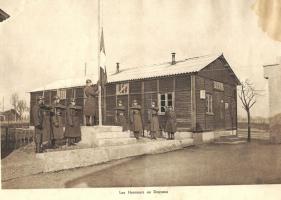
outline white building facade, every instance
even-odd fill
[[[265,77],[268,81],[269,99],[269,107],[270,127],[270,133],[272,142],[274,142],[281,143],[281,57],[278,57],[276,64],[264,65],[264,79]]]

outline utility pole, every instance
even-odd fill
[[[98,77],[99,81],[98,88],[98,102],[99,118],[99,126],[102,126],[102,117],[101,100],[101,81],[100,58],[100,43],[102,20],[102,10],[101,12],[102,6],[102,0],[98,0]]]

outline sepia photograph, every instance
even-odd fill
[[[272,189],[272,195],[281,189],[281,23],[281,1],[277,0],[81,0],[0,0],[0,117],[1,139],[1,192],[32,191],[27,189],[45,189],[86,188],[97,191],[101,189],[117,198],[162,198],[184,199],[183,193],[194,187],[200,189],[211,186],[213,191],[221,191],[220,187],[246,188]],[[262,193],[259,198],[269,197]],[[106,195],[99,198],[106,199]]]

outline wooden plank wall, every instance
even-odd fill
[[[83,87],[78,87],[76,88],[68,88],[66,91],[66,99],[62,99],[60,103],[66,106],[68,106],[71,98],[75,98],[76,100],[76,104],[82,107],[83,109],[84,103],[84,94]],[[33,124],[33,122],[32,109],[37,100],[37,97],[43,95],[43,94],[42,90],[41,92],[34,92],[30,93],[30,122],[32,126]],[[49,105],[52,104],[52,100],[55,95],[57,95],[57,90],[47,90],[49,91],[44,91],[45,103],[45,104]],[[83,114],[82,110],[79,114],[81,122],[81,125],[83,122]],[[64,111],[62,115],[63,117],[63,124],[65,121],[65,113]]]
[[[79,111],[80,123],[83,124],[83,116],[84,100],[84,91],[83,87],[77,87],[79,88],[75,88],[75,93],[73,94],[75,94],[74,98],[76,99],[76,105],[78,105],[82,107],[82,109],[80,113]]]
[[[116,95],[116,85],[114,84],[106,84],[106,101],[105,99],[106,105],[106,112],[105,110],[106,116],[106,122],[105,120],[104,124],[109,125],[113,125],[114,123],[115,116],[115,112],[114,108],[116,107],[117,96]],[[127,95],[122,95],[122,100],[126,99]],[[124,101],[124,105],[126,105],[125,103]]]
[[[206,100],[204,99],[200,99],[200,90],[205,90],[205,82],[204,78],[197,76],[196,77],[196,81],[195,86],[196,84],[196,131],[206,130],[206,124],[205,126],[206,120],[205,121],[206,110]]]
[[[233,73],[225,66],[224,65],[226,64],[224,60],[224,59],[221,58],[216,60],[211,63],[206,67],[200,71],[198,73],[199,76],[204,77],[211,80],[215,80],[221,82],[231,85],[235,85],[237,84]]]
[[[206,99],[200,99],[200,90],[205,90],[207,95],[208,93],[212,95],[214,94],[213,81],[213,80],[204,77],[198,76],[196,76],[196,99],[197,105],[196,112],[197,110],[196,118],[198,131],[199,129],[207,131],[214,130],[216,126],[215,117],[214,115],[206,113],[207,109],[206,104]],[[230,129],[235,129],[237,124],[237,113],[236,92],[236,86],[225,83],[224,82],[223,100],[225,106],[225,103],[229,103],[229,109],[225,109],[225,129],[229,130]],[[213,110],[215,106],[214,104],[216,103],[213,95]]]
[[[190,102],[190,75],[183,75],[175,77],[165,77],[157,79],[142,80],[138,80],[129,82],[129,87],[130,91],[129,95],[116,95],[116,83],[110,83],[106,85],[106,125],[114,124],[115,113],[114,109],[118,100],[121,99],[126,107],[127,109],[126,116],[129,120],[129,107],[131,107],[133,101],[135,98],[142,107],[142,115],[145,126],[146,129],[147,127],[148,111],[151,105],[151,102],[154,101],[158,104],[158,93],[170,93],[174,92],[175,96],[175,109],[177,116],[178,127],[190,127],[191,123],[190,115],[191,117]],[[164,115],[159,115],[160,126],[164,129],[166,120]]]
[[[191,128],[191,90],[190,92],[191,84],[191,80],[190,76],[177,76],[179,77],[175,78],[175,110],[177,117],[177,122],[179,127],[186,127]]]

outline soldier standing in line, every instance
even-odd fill
[[[138,105],[137,100],[133,100],[133,103],[131,108],[130,109],[130,117],[131,127],[131,131],[133,131],[136,138],[137,139],[139,139],[140,133],[143,132],[143,127],[141,113],[141,107],[142,106]]]
[[[43,112],[42,108],[43,104],[43,97],[39,96],[37,100],[37,104],[34,105],[32,109],[32,113],[34,122],[35,132],[35,152],[38,153],[42,153],[43,151],[42,139],[43,131]]]
[[[84,92],[87,98],[85,102],[84,110],[84,114],[86,118],[86,124],[87,126],[96,125],[97,123],[97,102],[96,98],[98,95],[98,88],[96,84],[94,86],[91,81],[91,80],[88,79],[86,82],[86,86],[84,90]],[[92,120],[92,124],[91,122]]]
[[[166,123],[165,130],[168,134],[168,140],[173,140],[174,138],[174,134],[177,130],[176,117],[176,115],[174,111],[172,106],[170,106],[166,108],[165,116],[166,118]]]
[[[51,121],[53,137],[52,144],[54,148],[56,148],[62,145],[63,145],[64,139],[63,123],[62,118],[62,112],[65,108],[65,106],[61,104],[60,105],[60,100],[58,96],[54,96],[53,101],[53,103],[51,107]]]
[[[128,130],[127,119],[126,121],[125,114],[125,110],[126,112],[125,106],[123,106],[122,100],[119,100],[118,103],[117,107],[115,108],[116,112],[116,117],[115,119],[116,125],[121,126],[122,126],[122,130],[123,132]]]
[[[43,146],[44,144],[47,148],[51,148],[52,146],[53,135],[52,131],[51,122],[51,106],[45,104],[43,100],[43,103],[41,107],[43,111],[43,129],[42,138]]]
[[[148,111],[148,117],[149,129],[151,137],[151,139],[156,139],[156,134],[160,133],[159,132],[159,123],[158,114],[159,108],[157,107],[155,102],[152,102],[151,108]]]
[[[76,106],[75,101],[75,99],[71,99],[70,105],[67,107],[66,114],[66,122],[65,135],[67,146],[72,145],[73,145],[81,140],[81,134],[80,119],[78,114],[81,109],[81,107],[80,106]]]

